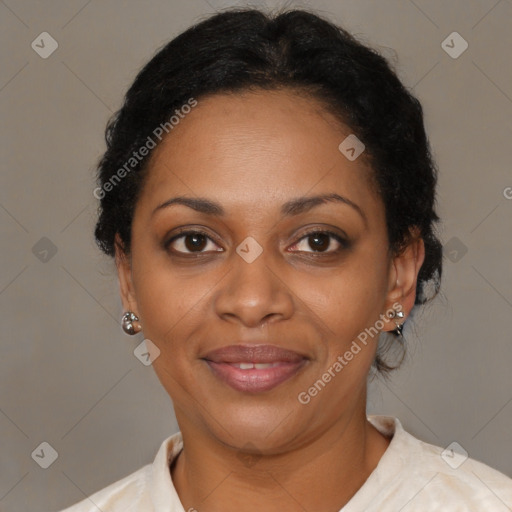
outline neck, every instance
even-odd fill
[[[295,449],[284,453],[268,455],[245,455],[221,442],[189,422],[179,421],[183,437],[184,449],[171,468],[173,482],[185,510],[198,510],[202,512],[259,511],[270,511],[339,510],[351,499],[375,468],[389,444],[389,440],[377,431],[366,419],[365,401],[363,405],[349,415],[342,416],[326,431],[319,434]]]

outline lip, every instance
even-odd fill
[[[308,360],[307,356],[273,345],[245,345],[241,344],[227,346],[210,352],[203,358],[211,369],[214,375],[238,391],[251,392],[255,393],[267,391],[286,381],[298,373]],[[258,365],[273,365],[271,367],[243,369],[238,366],[242,363],[250,363]]]

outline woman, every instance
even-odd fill
[[[215,15],[181,34],[162,49],[140,72],[107,132],[108,148],[99,166],[100,214],[95,233],[101,249],[116,260],[124,309],[123,327],[128,334],[143,332],[153,368],[172,399],[180,431],[163,442],[154,462],[66,510],[70,511],[330,511],[467,510],[498,511],[512,507],[512,480],[485,465],[420,441],[405,432],[397,418],[365,415],[368,375],[393,369],[385,348],[403,348],[403,326],[412,311],[434,297],[440,287],[442,252],[436,233],[435,191],[437,172],[430,154],[420,103],[405,89],[382,56],[357,42],[350,34],[313,14],[295,9],[272,17],[255,10],[237,10]]]

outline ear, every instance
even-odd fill
[[[132,282],[131,261],[129,255],[127,255],[124,249],[124,245],[118,233],[115,237],[115,261],[119,280],[121,297],[124,311],[130,311],[134,313],[138,316],[138,311],[134,287]]]
[[[403,311],[404,317],[401,322],[406,320],[415,304],[418,274],[425,258],[425,251],[424,242],[419,233],[419,229],[415,228],[411,230],[411,238],[409,243],[400,254],[394,256],[390,262],[388,291],[386,303],[387,310]],[[391,331],[395,329],[396,325],[394,320],[385,321],[385,326],[382,331]],[[399,303],[401,308],[397,307]]]

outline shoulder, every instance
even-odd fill
[[[162,442],[152,463],[144,466],[121,479],[94,493],[68,508],[61,510],[60,512],[111,512],[137,512],[143,510],[149,512],[165,505],[169,511],[180,509],[179,499],[173,485],[169,469],[170,462],[179,454],[183,446],[181,433],[179,432],[170,436]]]
[[[458,504],[467,504],[468,510],[479,511],[508,510],[512,505],[512,479],[493,468],[470,457],[461,445],[455,442],[443,448],[413,438],[418,446],[419,459],[415,474],[430,475],[429,480],[424,489],[426,494],[430,494],[441,500],[456,498]]]
[[[74,505],[59,512],[96,512],[99,510],[106,512],[126,512],[134,510],[140,510],[141,502],[144,498],[146,491],[151,469],[151,465],[149,464],[87,497]]]
[[[395,478],[387,483],[401,496],[404,510],[417,510],[428,505],[436,505],[445,509],[476,512],[505,511],[512,509],[512,479],[487,465],[472,458],[459,443],[453,442],[444,448],[419,440],[404,430],[399,420],[395,418],[374,415],[370,420],[382,433],[393,436],[388,452],[383,458],[384,466],[396,469]]]

